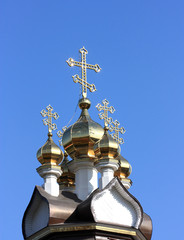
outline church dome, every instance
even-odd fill
[[[75,174],[70,171],[68,167],[68,163],[70,162],[68,159],[68,155],[65,151],[64,155],[64,159],[61,164],[62,165],[60,165],[63,172],[61,176],[59,177],[57,181],[59,184],[59,185],[68,187],[73,186],[75,186]]]
[[[92,120],[88,112],[88,108],[89,109],[91,104],[90,100],[86,98],[83,98],[79,100],[79,106],[82,111],[80,116],[77,122],[76,122],[65,131],[63,135],[62,142],[63,146],[65,150],[70,156],[72,158],[89,158],[94,159],[95,155],[93,147],[95,143],[101,139],[104,133],[102,126]]]
[[[49,164],[57,165],[62,161],[63,157],[63,153],[59,147],[55,144],[52,138],[52,134],[50,131],[48,134],[48,139],[46,143],[37,151],[37,158],[39,162],[43,165],[44,164],[46,164],[51,163]]]
[[[109,159],[116,159],[117,157],[120,153],[120,149],[119,145],[112,137],[108,132],[108,128],[106,127],[105,126],[104,131],[105,131],[103,136],[101,140],[95,144],[94,149],[95,153],[99,160],[102,159],[108,158]]]
[[[129,162],[121,155],[120,154],[117,158],[117,159],[119,162],[119,167],[117,171],[115,172],[115,176],[119,177],[120,179],[125,178],[127,178],[131,173],[132,172],[132,168]]]

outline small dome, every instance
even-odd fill
[[[89,99],[85,98],[79,100],[79,106],[82,111],[80,116],[77,122],[76,122],[65,131],[63,135],[62,142],[63,146],[65,150],[70,156],[72,158],[79,158],[77,157],[84,158],[89,158],[94,159],[95,157],[94,151],[93,147],[95,143],[101,139],[104,133],[104,131],[102,127],[97,123],[93,121],[89,115],[88,110],[91,104]]]
[[[68,155],[65,151],[64,158],[64,159],[61,164],[62,165],[60,165],[63,172],[61,176],[58,178],[57,182],[61,185],[66,187],[75,186],[75,174],[70,171],[68,167],[69,160],[68,159]]]
[[[132,168],[129,162],[121,155],[120,154],[117,158],[117,159],[119,162],[119,167],[117,171],[115,172],[115,176],[117,176],[121,179],[123,178],[127,178],[131,173],[132,172]]]
[[[63,153],[59,147],[55,144],[52,138],[52,133],[49,132],[48,135],[48,139],[46,143],[37,151],[37,158],[39,162],[43,165],[43,164],[47,164],[49,163],[55,165],[57,165],[62,161],[63,157]]]
[[[107,126],[106,128],[105,126],[104,131],[105,131],[103,136],[101,140],[95,144],[94,149],[95,153],[99,160],[103,158],[103,159],[105,158],[116,159],[120,152],[120,148],[118,143],[113,139],[111,135],[109,135]]]

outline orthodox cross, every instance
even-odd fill
[[[104,119],[104,123],[106,127],[112,122],[112,118],[110,117],[108,117],[108,112],[113,113],[114,113],[115,110],[113,106],[108,107],[109,102],[107,102],[109,101],[105,99],[102,101],[103,105],[102,105],[98,103],[96,107],[99,110],[97,111],[102,111],[102,110],[104,111],[98,114],[100,119]]]
[[[111,123],[115,126],[114,127],[111,125],[110,124],[109,131],[111,132],[115,131],[114,132],[112,135],[112,136],[116,141],[117,143],[121,144],[125,143],[124,142],[123,138],[119,138],[119,133],[120,133],[124,134],[125,132],[125,130],[122,126],[121,128],[117,127],[121,124],[116,120],[113,122]]]
[[[63,138],[62,137],[67,128],[65,125],[63,128],[62,127],[63,133],[60,129],[57,133],[57,135],[59,138]],[[60,146],[62,146],[62,139],[60,139],[59,142]]]
[[[96,91],[96,88],[94,84],[89,84],[87,81],[87,69],[90,69],[95,71],[96,72],[100,72],[101,69],[99,65],[97,64],[94,65],[86,63],[86,54],[88,54],[88,52],[84,47],[79,50],[79,51],[81,54],[81,62],[75,61],[74,59],[70,58],[66,61],[70,67],[75,66],[81,67],[81,69],[82,77],[80,78],[78,74],[72,76],[75,83],[80,83],[82,86],[82,94],[85,99],[87,96],[87,89],[89,89],[91,93],[92,92]]]
[[[48,125],[48,130],[51,134],[52,130],[56,130],[57,129],[57,125],[54,123],[52,123],[52,118],[56,119],[54,120],[58,119],[59,115],[55,112],[56,113],[52,113],[53,109],[51,105],[50,105],[46,107],[47,111],[43,110],[40,112],[43,117],[46,117],[47,115],[48,118],[43,119],[43,123],[44,125]]]

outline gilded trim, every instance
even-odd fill
[[[128,230],[125,228],[119,228],[111,226],[98,224],[89,224],[91,225],[81,224],[74,225],[72,224],[63,224],[65,225],[55,226],[50,226],[43,229],[31,236],[26,239],[29,240],[37,240],[51,233],[62,232],[68,232],[92,230],[96,230],[109,232],[127,235],[136,237],[137,235],[138,239],[145,239],[143,238],[142,238],[136,229]]]

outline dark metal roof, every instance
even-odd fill
[[[61,191],[59,197],[54,197],[48,194],[42,187],[36,186],[34,191],[30,202],[24,214],[22,226],[24,238],[27,239],[30,235],[27,230],[32,220],[34,212],[39,208],[39,204],[44,202],[46,204],[48,211],[47,216],[48,220],[44,227],[38,229],[38,231],[48,227],[55,226],[59,228],[63,226],[67,228],[68,224],[76,225],[81,224],[88,224],[92,225],[97,223],[94,216],[94,210],[92,207],[92,201],[101,194],[104,190],[100,190],[98,189],[93,192],[85,201],[81,201],[81,200],[77,198],[77,195],[71,192]],[[127,189],[122,185],[118,178],[114,178],[106,187],[107,190],[113,183],[118,182],[120,188],[122,188],[130,198],[138,204],[142,212],[141,215],[142,220],[139,225],[138,230],[140,230],[147,240],[151,240],[152,230],[152,223],[151,219],[147,214],[143,213],[141,205],[135,197],[131,195]],[[108,224],[112,225],[110,219]],[[102,223],[98,222],[98,224],[104,224]],[[121,228],[123,226],[118,226]]]
[[[145,213],[143,213],[143,220],[141,225],[140,228],[141,231],[147,239],[148,240],[150,240],[152,235],[152,221],[150,217],[150,216]]]
[[[31,222],[34,214],[34,213],[40,205],[42,202],[46,203],[48,210],[47,216],[48,218],[47,225],[44,227],[55,224],[63,224],[72,214],[75,210],[78,204],[82,202],[82,201],[77,198],[77,195],[71,192],[61,191],[59,196],[57,197],[52,196],[47,193],[42,187],[36,186],[33,193],[31,200],[24,214],[22,225],[22,229],[24,237],[24,238],[28,237],[27,231],[27,224],[28,226],[30,225],[25,223]]]

